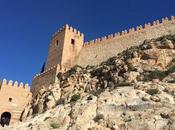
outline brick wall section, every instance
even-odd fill
[[[32,95],[30,91],[30,86],[29,88],[28,84],[23,85],[23,83],[18,84],[18,82],[17,81],[13,83],[14,82],[10,80],[8,83],[7,80],[4,79],[1,83],[0,86],[0,115],[1,117],[2,113],[7,112],[11,113],[11,120],[10,122],[11,124],[15,122],[19,121],[20,117],[22,113],[22,112],[27,104],[31,101]],[[9,98],[13,99],[10,102]]]
[[[83,66],[92,65],[96,65],[104,61],[113,56],[115,56],[120,52],[121,52],[129,47],[143,43],[144,40],[146,39],[150,39],[162,36],[163,35],[171,34],[175,34],[175,19],[173,16],[170,21],[168,18],[161,19],[163,20],[160,23],[158,20],[152,23],[154,24],[152,26],[149,22],[147,25],[146,23],[144,27],[140,26],[139,26],[135,29],[133,28],[128,31],[126,30],[121,33],[117,33],[114,35],[110,35],[107,37],[100,38],[85,44],[80,52],[78,60],[75,62],[79,65]]]

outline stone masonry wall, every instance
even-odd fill
[[[18,84],[18,82],[17,81],[13,83],[14,82],[10,80],[8,83],[7,80],[4,79],[0,84],[0,116],[5,112],[9,112],[11,114],[11,118],[10,123],[13,123],[19,121],[21,116],[22,112],[27,105],[30,101],[32,97],[32,95],[30,91],[30,86],[29,88],[28,84],[23,85],[23,83]]]
[[[52,38],[51,42],[49,46],[48,53],[47,61],[46,63],[45,70],[46,70],[58,64],[59,63],[61,63],[62,58],[63,46],[65,34],[65,29],[61,29],[60,31],[55,34]]]
[[[84,35],[79,31],[74,28],[67,25],[66,27],[66,31],[65,35],[64,44],[62,57],[61,66],[64,66],[65,68],[69,68],[75,65],[75,60],[79,54],[80,50],[81,51],[84,41]],[[71,40],[74,40],[74,43],[71,43]]]
[[[47,70],[46,70],[42,73],[36,75],[33,79],[32,84],[32,88],[31,93],[32,91],[32,95],[34,98],[41,88],[42,89],[43,87],[47,87],[46,88],[50,86],[48,85],[55,83],[57,78],[56,79],[57,75],[57,71],[60,70],[60,66],[58,65],[53,67],[52,67]]]
[[[84,35],[78,31],[74,28],[71,27],[67,25],[62,28],[53,35],[51,44],[49,50],[48,58],[46,66],[44,72],[35,76],[32,83],[32,93],[34,97],[39,91],[42,87],[49,87],[49,85],[55,83],[57,78],[56,77],[58,72],[60,71],[64,71],[76,64],[83,66],[92,65],[97,65],[111,57],[115,56],[119,53],[128,48],[135,45],[138,45],[144,42],[144,40],[149,39],[156,38],[162,36],[162,35],[175,34],[175,17],[173,16],[172,15],[171,19],[165,18],[163,18],[161,22],[157,20],[153,22],[153,24],[148,23],[143,26],[145,27],[139,26],[135,27],[137,28],[132,28],[127,31],[127,30],[122,31],[121,33],[117,33],[109,35],[106,37],[99,38],[94,41],[94,40],[91,41],[83,44]],[[71,39],[74,39],[76,41],[75,44],[71,44]],[[67,64],[68,61],[71,64]],[[59,41],[58,45],[57,41]]]
[[[80,52],[78,60],[75,62],[79,65],[83,66],[92,65],[96,65],[113,56],[117,55],[117,53],[121,52],[126,49],[132,46],[137,45],[138,45],[144,42],[145,39],[150,39],[159,37],[163,35],[174,34],[175,34],[175,18],[173,15],[170,20],[167,18],[163,18],[161,22],[157,21],[154,21],[152,25],[149,23],[144,25],[144,27],[140,26],[139,25],[136,29],[134,28],[129,29],[129,31],[126,30],[121,33],[117,33],[113,35],[114,34],[107,36],[109,37],[104,37],[88,42],[90,43],[85,43],[81,51]]]
[[[74,28],[66,24],[65,26],[64,26],[52,35],[52,37],[48,52],[47,62],[46,63],[45,70],[46,70],[52,67],[57,65],[58,64],[67,68],[72,67],[74,64],[75,66],[75,60],[79,54],[80,51],[83,45],[84,41],[84,36],[81,32]],[[72,39],[75,42],[73,43],[72,44]]]

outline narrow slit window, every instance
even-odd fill
[[[59,44],[59,40],[57,40],[56,43],[57,47]]]

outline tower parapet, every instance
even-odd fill
[[[62,28],[58,29],[59,30],[52,35],[52,39],[56,37],[58,35],[66,30],[67,30],[71,31],[81,37],[84,37],[84,34],[79,31],[75,28],[73,28],[73,27],[68,25],[69,24],[64,25]]]
[[[29,84],[26,83],[25,85],[23,82],[18,83],[18,81],[13,82],[12,80],[6,81],[8,80],[4,79],[1,81],[1,85],[0,88],[3,89],[22,89],[26,90],[30,92],[30,88]],[[7,87],[11,87],[12,88],[7,88]]]

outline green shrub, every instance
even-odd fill
[[[153,95],[157,94],[159,91],[158,89],[148,89],[147,92],[148,94]]]
[[[59,124],[55,123],[51,123],[50,126],[54,129],[55,129],[59,128]]]
[[[31,127],[32,125],[32,123],[31,123],[27,125],[29,126],[27,127]]]
[[[43,120],[45,121],[51,118],[52,117],[47,117]]]
[[[167,70],[168,74],[173,73],[175,72],[175,67],[172,67]]]
[[[95,118],[94,119],[95,122],[98,122],[99,120],[104,119],[104,115],[102,114],[97,114]]]
[[[153,79],[162,79],[167,76],[166,73],[161,71],[155,70],[156,71],[152,71],[150,74],[150,78]]]
[[[64,98],[60,98],[57,102],[56,100],[56,106],[62,104],[64,104],[65,100]]]
[[[74,94],[71,98],[71,102],[74,102],[80,99],[80,94],[78,93],[76,94]]]
[[[132,65],[134,64],[128,63],[128,69],[131,71],[137,71],[137,69]]]

